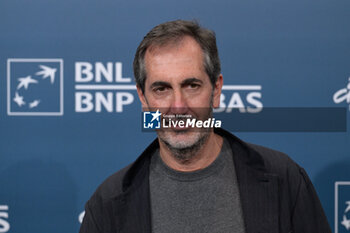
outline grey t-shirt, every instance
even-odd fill
[[[236,233],[245,233],[244,225],[238,187],[234,166],[231,148],[225,139],[219,155],[213,163],[204,169],[192,172],[182,172],[171,169],[161,159],[158,150],[152,157],[150,169],[150,191],[151,196],[152,230],[153,233],[223,233],[229,232]]]

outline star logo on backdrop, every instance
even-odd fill
[[[63,79],[64,72],[63,59],[59,58],[7,58],[7,114],[11,116],[62,116],[64,112],[64,91]]]
[[[347,206],[344,212],[343,219],[341,223],[346,229],[346,230],[350,230],[350,219],[347,219],[346,214],[347,213],[350,211],[350,201],[346,201]]]
[[[27,76],[27,77],[18,78],[19,82],[19,83],[17,87],[17,91],[18,90],[23,87],[27,90],[29,85],[29,84],[34,83],[38,83],[38,81],[34,79],[31,78],[31,76]]]
[[[29,108],[33,108],[38,106],[40,102],[40,100],[35,100],[29,103]]]
[[[58,69],[48,67],[48,66],[43,65],[39,65],[39,66],[42,70],[36,73],[36,75],[40,75],[44,76],[41,78],[46,79],[48,77],[50,77],[50,80],[52,84],[54,83],[55,75],[55,74],[57,70]]]
[[[20,108],[21,106],[26,104],[25,103],[23,100],[23,96],[19,96],[18,91],[17,93],[16,91],[15,96],[13,99],[14,102],[17,103],[17,104]]]
[[[34,74],[37,76],[42,76],[43,80],[48,78],[49,76],[50,80],[50,83],[53,84],[55,80],[55,74],[57,70],[56,68],[52,68],[48,66],[43,65],[39,65],[40,70]],[[30,75],[29,75],[25,77],[21,77],[17,79],[18,81],[17,90],[21,90],[21,89],[25,91],[29,90],[32,86],[32,84],[38,84],[40,80],[34,78]],[[19,107],[26,106],[26,102],[24,100],[24,96],[19,94],[20,93],[16,92],[14,97],[13,100]],[[36,99],[28,103],[28,108],[31,109],[35,108],[40,104],[41,100],[40,99]]]

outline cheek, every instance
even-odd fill
[[[212,92],[208,90],[190,98],[189,97],[189,102],[192,107],[211,107],[210,104],[212,97]]]
[[[167,109],[168,109],[171,104],[170,98],[168,97],[163,96],[162,98],[156,98],[153,96],[152,96],[148,99],[148,103],[149,107],[154,108],[162,109],[163,111]]]

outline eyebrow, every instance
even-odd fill
[[[170,87],[171,86],[170,83],[162,81],[157,81],[153,83],[152,83],[150,87],[151,89],[155,87],[164,86]]]
[[[188,85],[194,83],[201,83],[202,85],[203,81],[197,78],[193,78],[195,77],[186,79],[183,81],[181,83],[182,86]]]
[[[183,86],[188,85],[194,83],[201,83],[202,85],[203,81],[197,78],[192,77],[194,78],[189,78],[182,81],[180,85]],[[168,82],[161,81],[157,81],[153,83],[152,83],[150,87],[151,89],[157,87],[162,86],[169,87],[172,85]]]

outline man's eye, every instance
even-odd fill
[[[198,84],[190,84],[187,86],[191,89],[196,89],[200,87],[200,85]]]
[[[154,92],[162,92],[166,91],[167,88],[165,87],[156,87],[158,88],[154,88]]]

